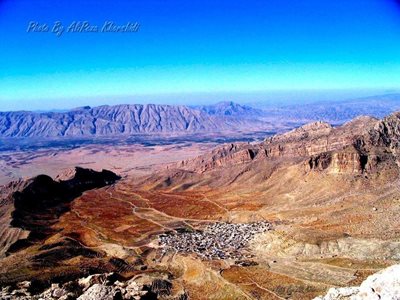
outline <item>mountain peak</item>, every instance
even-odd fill
[[[266,141],[271,142],[285,142],[297,140],[301,140],[309,138],[315,138],[327,135],[332,131],[333,127],[328,123],[321,121],[316,122],[308,123],[300,127],[294,129],[285,133],[277,135],[267,139]]]
[[[194,108],[206,113],[209,115],[222,116],[233,116],[241,118],[245,118],[249,117],[260,116],[263,114],[261,110],[253,108],[252,107],[236,103],[232,101],[224,101],[211,105],[206,105],[194,106]]]
[[[300,130],[308,132],[312,131],[316,131],[328,129],[331,129],[332,127],[333,126],[328,123],[323,121],[318,121],[310,123],[309,123],[302,126],[294,130]]]

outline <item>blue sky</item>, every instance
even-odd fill
[[[152,102],[173,101],[171,95],[184,95],[188,104],[199,99],[195,94],[228,94],[232,96],[262,92],[305,90],[391,90],[400,88],[400,3],[394,0],[338,0],[334,1],[308,0],[297,1],[287,0],[246,0],[226,1],[144,0],[86,1],[64,0],[53,1],[39,0],[0,0],[0,110],[61,108],[118,102],[119,97],[123,102],[147,99]],[[26,32],[30,21],[48,24],[50,31],[55,21],[61,21],[66,28],[74,21],[87,21],[100,29],[106,20],[120,25],[136,21],[141,25],[137,33],[90,33],[64,32],[59,38],[52,32]]]

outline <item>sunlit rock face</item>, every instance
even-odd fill
[[[379,168],[379,164],[387,164],[392,165],[395,160],[397,146],[396,123],[391,120],[396,117],[389,117],[381,121],[370,117],[359,117],[339,127],[333,127],[329,124],[324,122],[316,122],[305,125],[286,133],[270,137],[260,144],[236,143],[219,147],[212,152],[190,160],[182,161],[176,165],[177,168],[201,173],[224,167],[247,164],[254,162],[261,163],[265,161],[305,161],[305,171],[326,171],[332,174],[364,174],[376,172]],[[391,127],[389,131],[384,128]],[[390,151],[386,147],[392,147]],[[387,123],[392,125],[384,125]]]
[[[362,300],[385,299],[400,299],[400,265],[395,265],[370,276],[358,287],[331,288],[326,295],[315,298],[314,300]]]

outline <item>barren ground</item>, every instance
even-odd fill
[[[193,157],[204,153],[215,147],[216,143],[211,143],[185,143],[170,145],[146,146],[138,144],[126,145],[87,145],[77,148],[72,149],[58,148],[44,148],[36,150],[12,151],[6,151],[0,152],[0,185],[19,178],[27,178],[42,174],[46,174],[50,176],[55,176],[71,168],[78,166],[99,170],[106,169],[113,171],[123,176],[130,174],[141,175],[148,174],[165,164],[170,162]]]

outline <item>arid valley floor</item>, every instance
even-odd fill
[[[42,148],[37,150],[7,151],[0,152],[0,184],[5,184],[19,178],[29,178],[41,174],[47,174],[54,177],[64,172],[68,172],[72,168],[79,166],[98,170],[107,169],[124,176],[131,174],[141,175],[148,174],[169,163],[197,156],[213,149],[217,144],[212,142],[198,143],[187,143],[183,142],[178,144],[147,146],[138,144],[126,145],[116,145],[92,144],[70,149],[61,147]]]

